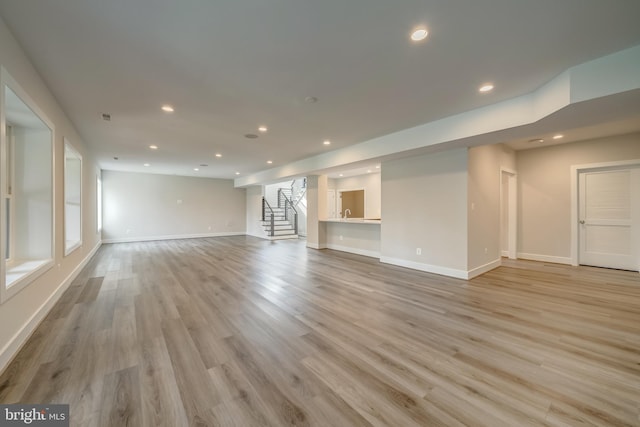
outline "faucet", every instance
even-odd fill
[[[348,214],[351,214],[350,208],[349,210],[348,208],[344,210],[344,218],[346,219],[348,218]]]

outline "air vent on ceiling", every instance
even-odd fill
[[[258,138],[258,135],[254,134],[244,134],[245,138],[251,139],[255,139]]]
[[[102,119],[106,121],[111,121],[111,115],[107,113],[102,113]]]

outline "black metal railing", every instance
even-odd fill
[[[265,198],[266,197],[262,197],[262,219],[263,223],[269,220],[269,228],[267,231],[268,236],[275,236],[275,223],[274,212],[273,210]]]
[[[294,234],[298,234],[298,213],[294,205],[289,197],[288,197],[281,187],[277,192],[278,204],[278,208],[283,208],[285,220],[293,223],[294,230]]]

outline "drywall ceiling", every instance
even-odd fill
[[[486,0],[482,1],[288,0],[235,0],[170,2],[165,0],[57,1],[40,0],[20,1],[0,0],[0,14],[95,154],[104,169],[229,178],[246,175],[363,142],[387,134],[510,99],[535,90],[570,67],[640,44],[640,1],[616,0],[615,5],[601,0]],[[424,24],[431,32],[425,41],[416,44],[408,39],[413,28]],[[496,88],[489,94],[478,94],[479,85],[492,81]],[[171,104],[176,110],[169,115],[160,110],[162,104]],[[258,132],[260,124],[269,127],[265,134]],[[103,121],[102,113],[111,114],[111,121]],[[258,134],[258,139],[246,139],[245,134]],[[304,101],[308,97],[318,98],[314,104]]]

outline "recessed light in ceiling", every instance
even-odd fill
[[[330,145],[331,143],[331,141],[330,140],[326,140],[322,143],[325,145]]]
[[[174,112],[174,108],[170,105],[168,104],[164,104],[166,105],[162,105],[161,109],[165,112],[170,113]]]
[[[339,174],[340,177],[343,177],[343,174]]]
[[[380,165],[378,165],[377,164],[376,169],[380,169]]]
[[[426,28],[422,27],[421,27],[414,30],[411,35],[411,40],[416,41],[421,41],[425,39],[428,35],[428,32]]]
[[[494,85],[490,83],[486,83],[479,88],[479,92],[484,93],[490,92],[494,89]]]
[[[258,138],[258,135],[254,134],[244,134],[245,138],[251,139],[255,139]]]
[[[144,165],[142,166],[148,167],[151,165],[148,163],[144,163]]]
[[[240,175],[240,172],[235,172],[235,175]]]
[[[372,171],[371,170],[367,170],[367,173],[371,173]]]
[[[154,145],[150,145],[149,148],[153,150],[157,150],[158,148],[158,146]]]
[[[554,141],[555,140],[561,139],[565,136],[561,134],[557,134],[553,136]]]
[[[216,152],[215,157],[220,158],[223,156],[221,155],[223,154],[217,153]]]
[[[271,164],[274,162],[270,160],[269,161],[268,159],[267,164]]]
[[[529,143],[543,143],[544,141],[544,139],[538,138],[534,139],[532,139],[527,142]]]
[[[199,168],[194,168],[193,170],[197,172],[198,170],[199,172]]]
[[[265,126],[260,126],[259,128],[258,126],[258,130],[261,132],[263,132],[263,133],[268,131],[268,128]]]

